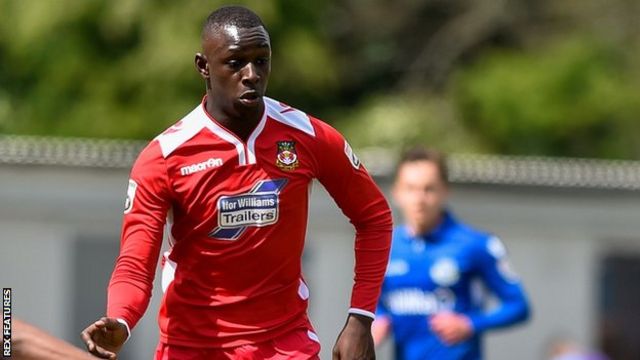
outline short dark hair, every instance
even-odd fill
[[[230,5],[221,7],[213,11],[207,18],[202,29],[202,34],[203,38],[208,33],[216,30],[227,25],[232,25],[241,28],[249,28],[261,26],[265,27],[264,24],[258,15],[251,10],[245,7],[237,5]]]
[[[409,149],[402,154],[396,168],[396,177],[401,166],[407,163],[422,161],[426,161],[434,163],[438,169],[441,179],[445,184],[449,184],[449,175],[446,160],[446,156],[442,153],[436,150],[427,148],[423,146],[416,146]]]

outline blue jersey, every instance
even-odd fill
[[[413,236],[407,227],[401,226],[394,229],[391,253],[377,312],[379,316],[385,316],[391,321],[397,359],[414,360],[436,359],[440,360],[459,359],[472,360],[481,359],[481,334],[486,330],[510,325],[528,318],[528,304],[518,277],[510,268],[505,247],[497,237],[481,232],[459,222],[450,213],[445,212],[442,223],[429,234]],[[473,324],[474,335],[464,342],[450,346],[444,344],[429,328],[429,317],[437,313],[449,311],[467,315]],[[488,290],[498,298],[500,304],[492,310],[485,311],[486,295],[484,290]]]

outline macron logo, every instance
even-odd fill
[[[182,176],[190,175],[194,173],[221,166],[223,165],[222,159],[218,158],[211,158],[207,160],[196,164],[183,167],[180,168],[180,172]]]

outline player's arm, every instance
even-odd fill
[[[130,329],[134,327],[143,315],[149,303],[156,268],[162,241],[163,231],[167,212],[171,202],[171,193],[165,160],[161,153],[158,143],[154,141],[143,150],[132,169],[127,195],[127,201],[122,229],[120,252],[108,288],[107,316],[96,321],[83,331],[82,337],[90,352],[102,358],[108,358],[119,351],[128,337]]]
[[[529,311],[526,297],[517,276],[510,268],[505,249],[499,239],[495,237],[482,241],[474,253],[474,258],[477,262],[476,269],[488,287],[499,299],[501,303],[498,308],[488,313],[481,311],[469,314],[463,314],[451,312],[445,312],[434,315],[429,319],[431,329],[444,342],[448,344],[455,344],[465,340],[474,334],[490,329],[508,326],[526,319]]]
[[[84,351],[64,341],[53,336],[34,326],[28,324],[18,319],[13,319],[12,347],[12,359],[19,360],[56,360],[60,359],[77,360],[91,360],[96,358],[88,354]]]
[[[481,312],[468,315],[475,332],[481,332],[490,329],[503,327],[524,321],[528,318],[530,310],[528,302],[520,280],[517,274],[511,268],[505,247],[497,237],[490,237],[483,245],[479,251],[477,256],[479,269],[481,275],[488,288],[497,296],[500,301],[500,305],[494,310],[487,313]]]
[[[355,244],[355,281],[352,292],[349,314],[346,324],[334,348],[334,357],[339,359],[366,358],[374,356],[371,327],[388,259],[392,227],[391,213],[388,205],[380,190],[366,171],[344,139],[338,132],[324,123],[317,125],[318,147],[316,151],[316,172],[319,180],[354,226],[356,231]]]

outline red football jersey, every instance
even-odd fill
[[[109,286],[108,297],[108,316],[123,319],[133,328],[148,306],[165,223],[171,247],[163,271],[163,297],[159,317],[162,342],[175,345],[197,347],[230,347],[267,340],[293,329],[306,321],[308,291],[301,273],[301,260],[307,224],[309,191],[314,177],[320,181],[355,227],[356,265],[350,312],[373,316],[388,258],[391,229],[391,213],[384,197],[343,137],[332,127],[300,111],[265,97],[265,113],[246,143],[216,122],[205,110],[206,99],[189,114],[155,139],[142,151],[132,169],[122,230],[121,248]]]

